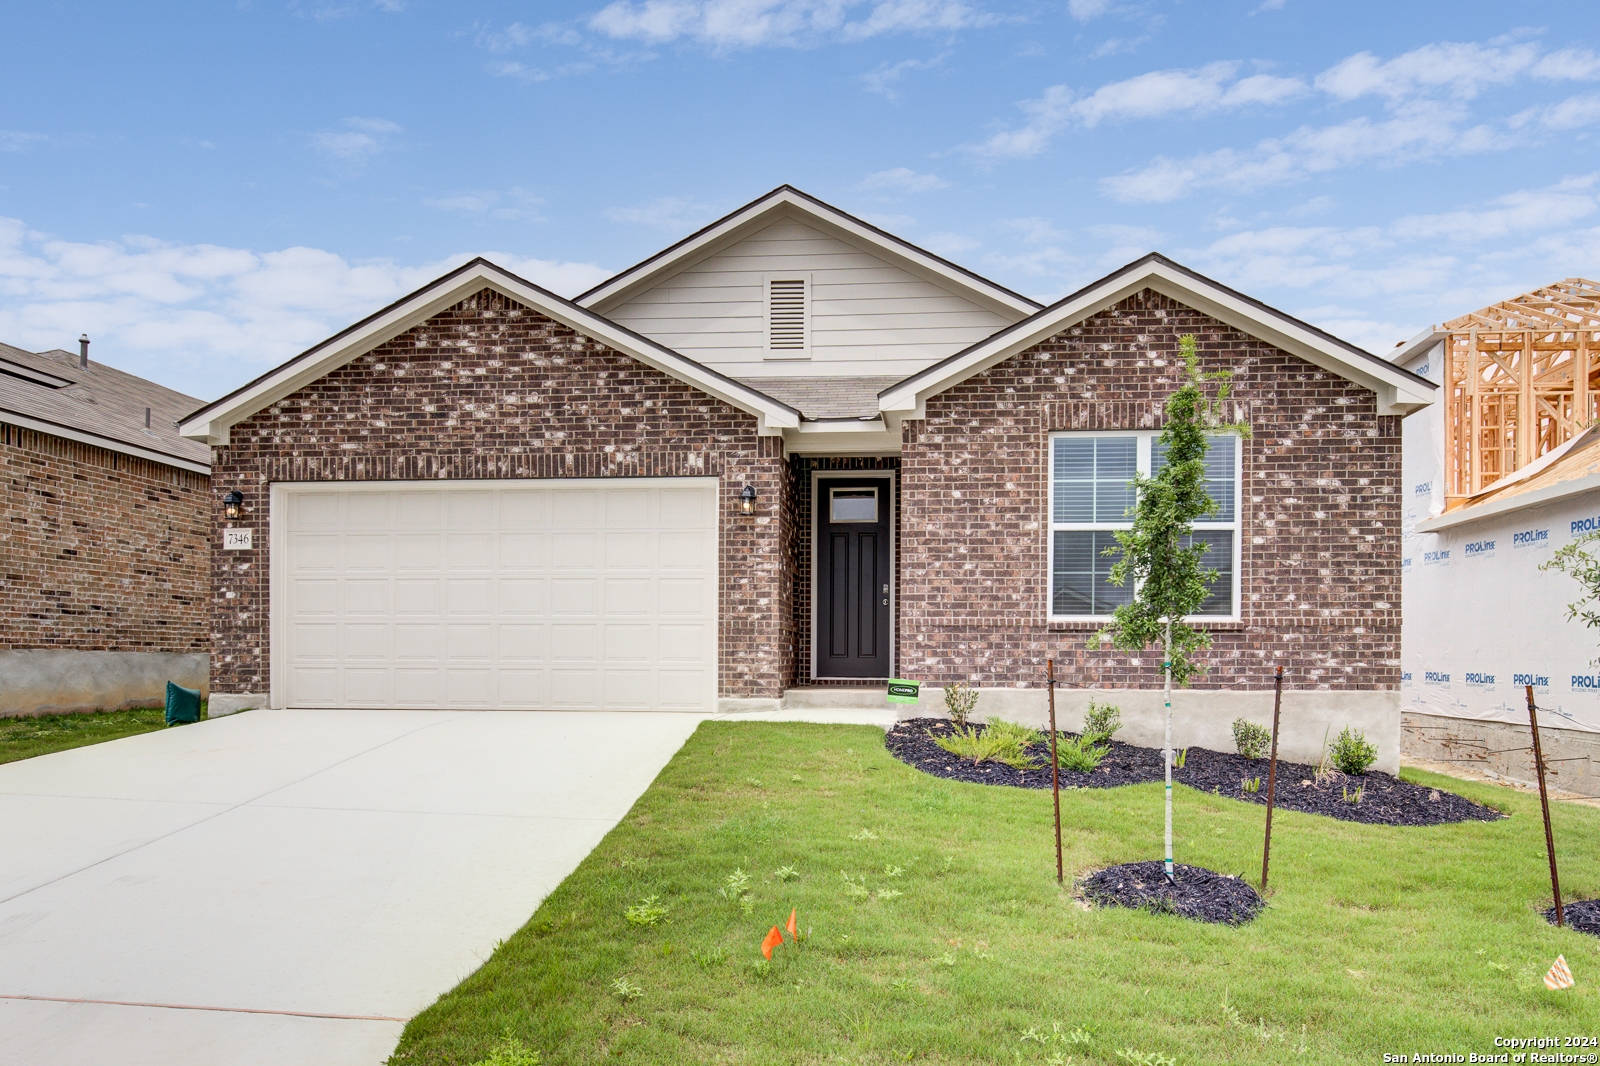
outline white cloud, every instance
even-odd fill
[[[659,229],[689,231],[699,228],[712,218],[713,209],[706,205],[697,203],[686,197],[662,197],[644,205],[606,209],[603,213],[606,218],[617,223],[646,226]]]
[[[1394,164],[1508,148],[1514,140],[1486,125],[1467,126],[1470,115],[1462,106],[1420,101],[1398,107],[1393,117],[1376,121],[1365,116],[1332,126],[1316,128],[1304,126],[1280,138],[1267,139],[1248,150],[1222,149],[1175,160],[1160,156],[1133,171],[1100,179],[1101,192],[1123,203],[1171,202],[1203,188],[1222,188],[1241,192],[1300,180],[1317,173],[1368,163]]]
[[[327,250],[299,247],[263,252],[209,245],[184,245],[140,235],[93,243],[67,241],[29,229],[20,220],[0,218],[0,340],[36,351],[65,346],[82,331],[94,336],[98,356],[112,365],[203,398],[218,395],[473,257],[467,252],[430,263],[407,265],[387,259],[350,260]],[[488,251],[483,255],[509,270],[564,295],[575,295],[610,275],[594,264],[529,259]]]
[[[1262,3],[1252,10],[1251,14],[1256,14],[1264,11],[1275,10],[1282,10],[1285,5],[1285,0],[1263,0]]]
[[[918,242],[923,247],[947,258],[952,258],[964,252],[970,251],[981,246],[981,242],[963,235],[949,232],[941,232],[928,235]]]
[[[1081,22],[1086,22],[1106,14],[1112,7],[1111,0],[1068,0],[1068,9],[1071,16]]]
[[[543,217],[535,208],[543,202],[540,198],[519,188],[513,188],[504,192],[489,190],[436,198],[425,198],[422,204],[441,210],[467,215],[473,215],[505,220],[536,222],[543,221]]]
[[[1220,61],[1195,69],[1155,71],[1102,86],[1086,96],[1078,96],[1066,85],[1051,86],[1037,99],[1022,101],[1018,106],[1030,117],[1022,127],[996,133],[985,141],[966,150],[985,158],[1028,157],[1041,153],[1056,134],[1073,125],[1092,127],[1107,121],[1159,118],[1180,114],[1204,114],[1243,106],[1277,103],[1304,93],[1307,87],[1301,80],[1262,74],[1236,79],[1239,62]]]
[[[1592,93],[1573,96],[1554,104],[1530,108],[1512,117],[1508,124],[1513,128],[1522,128],[1532,124],[1554,130],[1570,130],[1600,121],[1600,94]]]
[[[956,0],[821,0],[616,0],[588,18],[589,29],[615,39],[640,40],[652,45],[688,40],[722,49],[774,46],[802,46],[826,39],[858,41],[890,33],[951,31],[993,25],[1002,19]]]
[[[1567,227],[1596,211],[1595,184],[1599,174],[1566,179],[1548,188],[1514,192],[1497,198],[1493,206],[1478,210],[1461,210],[1436,214],[1405,216],[1389,227],[1395,236],[1407,240],[1443,238],[1458,242],[1497,239],[1532,231]]]
[[[321,131],[311,136],[311,144],[332,160],[351,168],[359,168],[375,156],[393,146],[393,135],[402,131],[402,127],[387,119],[352,117],[344,120],[345,129],[337,131]]]
[[[1488,44],[1444,42],[1426,45],[1384,62],[1367,51],[1346,58],[1316,77],[1315,87],[1343,101],[1374,93],[1395,100],[1432,92],[1442,92],[1459,99],[1471,99],[1488,87],[1511,84],[1523,75],[1552,80],[1582,80],[1600,77],[1600,57],[1586,50],[1570,49],[1544,54],[1536,42]]]
[[[48,136],[36,133],[19,131],[8,131],[0,130],[0,151],[17,152],[22,152],[50,141]]]
[[[899,93],[895,86],[908,72],[932,70],[941,65],[948,53],[926,60],[907,59],[893,64],[884,63],[874,70],[860,75],[860,79],[869,91],[882,94],[892,102],[898,101]]]
[[[933,174],[920,174],[906,167],[899,167],[874,173],[862,180],[858,187],[864,190],[875,191],[907,193],[916,193],[947,188],[949,183]]]

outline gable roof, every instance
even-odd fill
[[[1034,314],[880,392],[880,408],[887,412],[921,412],[926,400],[1146,288],[1154,290],[1344,378],[1375,391],[1380,415],[1404,415],[1431,403],[1437,387],[1432,382],[1185,267],[1157,253],[1150,253]]]
[[[795,217],[878,254],[904,269],[986,306],[1011,315],[1031,314],[1042,305],[786,184],[781,186],[576,297],[575,302],[584,307],[607,309],[783,217]]]
[[[763,433],[771,434],[799,424],[801,413],[789,405],[699,363],[507,271],[480,256],[340,332],[222,398],[189,414],[178,429],[185,437],[215,445],[227,445],[230,427],[487,287],[546,316],[757,417]]]
[[[79,365],[79,356],[62,350],[34,353],[0,343],[0,421],[202,474],[210,472],[210,449],[178,435],[174,422],[201,401],[92,359],[86,367]],[[145,425],[147,408],[150,413],[150,427]]]

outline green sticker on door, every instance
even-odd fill
[[[887,698],[889,703],[917,703],[919,698],[920,682],[894,679],[889,681]]]

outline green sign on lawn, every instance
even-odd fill
[[[920,682],[895,679],[889,681],[887,698],[889,703],[917,703],[919,698]]]

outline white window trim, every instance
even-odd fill
[[[1130,521],[1112,522],[1056,523],[1054,519],[1054,472],[1055,440],[1059,438],[1136,438],[1136,469],[1147,476],[1151,475],[1152,444],[1160,435],[1160,431],[1072,431],[1052,433],[1047,437],[1046,474],[1046,561],[1045,590],[1047,619],[1051,622],[1110,622],[1112,615],[1062,615],[1054,613],[1054,561],[1055,535],[1057,531],[1099,531],[1124,530],[1131,527]],[[1245,500],[1242,482],[1243,441],[1239,439],[1234,449],[1234,518],[1231,522],[1197,521],[1191,524],[1197,530],[1229,530],[1233,531],[1233,611],[1230,615],[1214,614],[1192,615],[1183,619],[1187,623],[1238,623],[1242,618],[1243,578],[1242,568],[1243,512]]]
[[[763,353],[766,360],[803,360],[811,358],[812,344],[812,328],[813,288],[812,277],[809,272],[780,272],[762,274],[761,290]],[[772,332],[771,311],[771,283],[775,281],[798,281],[803,283],[804,346],[800,349],[773,349],[771,345]]]

